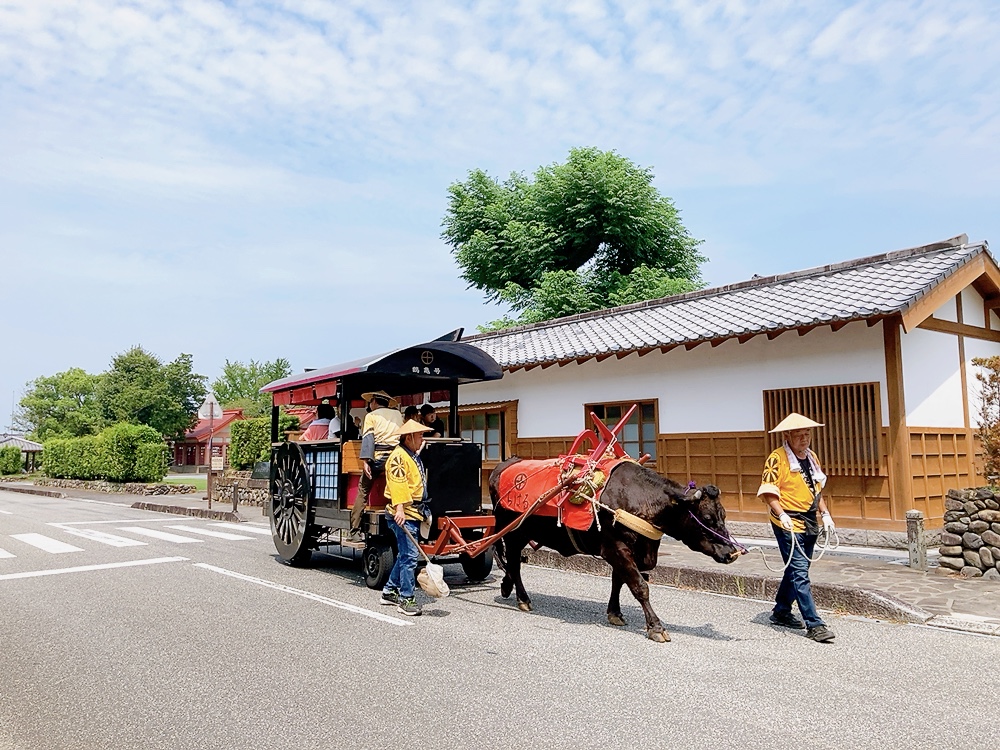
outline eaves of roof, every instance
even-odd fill
[[[906,314],[949,277],[977,258],[985,257],[994,272],[997,268],[985,242],[969,244],[965,235],[947,241],[781,275],[755,278],[747,281],[699,291],[469,337],[464,340],[485,350],[506,370],[617,355],[671,348],[682,345],[689,348],[709,341],[714,345],[733,338],[743,341],[763,333],[772,338],[788,330],[805,331],[828,324],[836,330],[849,322],[863,320],[873,324],[882,318]]]

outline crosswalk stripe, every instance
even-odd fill
[[[248,540],[254,538],[252,537],[239,535],[223,532],[214,531],[207,529],[178,525],[168,527],[172,529],[223,539],[232,540]]]
[[[1,549],[0,550],[0,559],[5,558],[11,558],[15,557],[15,555],[5,550]]]
[[[221,522],[210,524],[210,525],[218,527],[234,529],[238,528],[241,532],[250,532],[263,535],[271,536],[271,530],[265,527],[253,526],[245,524],[236,526],[230,523]]]
[[[99,543],[115,547],[147,546],[147,542],[122,537],[92,529],[82,528],[78,529],[70,528],[62,528],[66,533],[86,538]]]
[[[7,515],[13,514],[11,511],[1,510],[0,509],[0,514],[9,514]]]
[[[40,534],[34,533],[21,534],[11,535],[11,537],[47,552],[54,554],[69,553],[83,550],[80,548]]]
[[[205,541],[201,539],[196,539],[154,529],[148,529],[141,527],[120,527],[116,530],[125,531],[157,539],[181,544],[186,543],[199,543]]]

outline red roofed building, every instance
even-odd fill
[[[174,442],[174,465],[171,470],[182,473],[196,473],[207,470],[210,464],[208,453],[210,438],[212,455],[223,458],[224,464],[228,464],[228,450],[230,442],[230,426],[235,421],[245,419],[242,409],[224,410],[221,418],[213,420],[201,420],[180,439]]]

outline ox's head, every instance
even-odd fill
[[[725,511],[719,499],[720,491],[715,485],[706,485],[700,488],[689,490],[678,506],[676,518],[680,533],[677,537],[693,550],[710,556],[718,562],[727,564],[736,560],[743,550],[735,543],[726,526],[725,519]]]

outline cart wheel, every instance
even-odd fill
[[[300,446],[294,443],[284,443],[275,450],[271,465],[270,488],[270,522],[273,540],[279,556],[291,566],[303,566],[309,563],[318,530],[311,522],[313,513],[310,501],[310,489],[304,454]]]
[[[459,560],[466,575],[470,581],[477,582],[485,580],[492,572],[494,560],[493,553],[493,547],[489,548],[476,557],[470,557],[464,554],[459,556]]]
[[[365,547],[362,558],[364,576],[366,585],[372,589],[383,589],[389,578],[395,561],[395,552],[390,545],[376,543]]]

